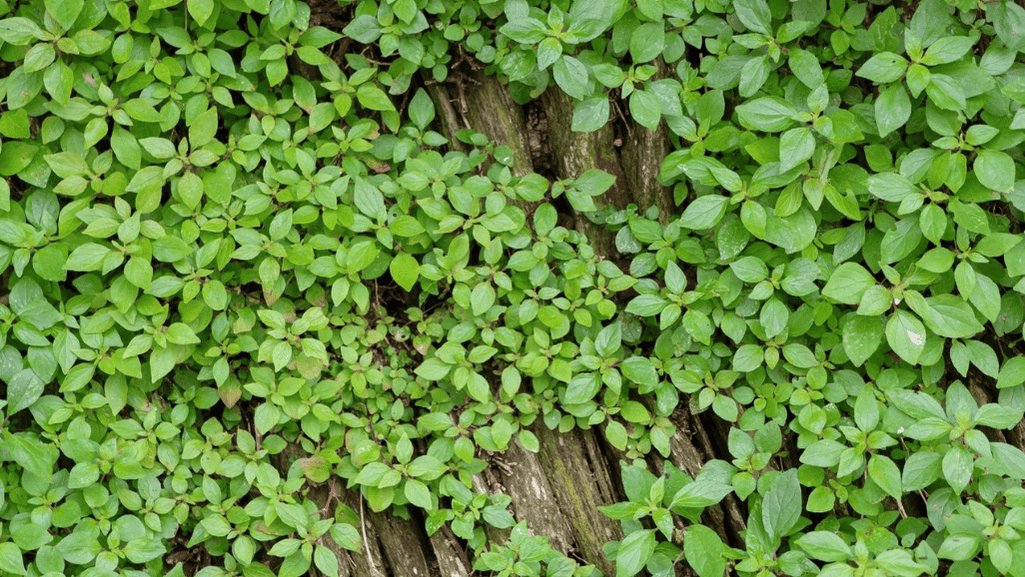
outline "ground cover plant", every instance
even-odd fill
[[[1025,133],[1025,8],[1008,0],[849,1],[845,0],[103,0],[0,0],[0,575],[391,576],[812,576],[1025,575],[1025,362],[1021,331],[1025,319],[1025,182],[1017,179]]]

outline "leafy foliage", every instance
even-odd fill
[[[534,429],[598,428],[621,458],[626,501],[602,508],[625,532],[604,548],[618,575],[672,575],[685,562],[699,575],[820,575],[1022,574],[1025,455],[1019,427],[1025,407],[1025,363],[1022,358],[1025,190],[1016,175],[1025,134],[1024,9],[1009,1],[926,0],[908,4],[769,0],[343,1],[344,30],[310,24],[320,16],[297,0],[153,0],[147,3],[36,0],[0,6],[5,109],[0,120],[0,262],[6,294],[1,308],[0,575],[185,574],[170,552],[196,548],[215,559],[201,575],[336,575],[343,548],[362,555],[362,506],[334,498],[350,490],[372,511],[423,515],[431,535],[445,526],[471,550],[474,568],[502,575],[592,575],[593,568],[566,557],[509,512],[510,498],[475,486],[489,453],[541,447]],[[457,53],[477,60],[523,104],[551,89],[573,100],[572,131],[660,130],[673,145],[659,172],[678,210],[607,206],[614,178],[596,167],[564,178],[515,172],[511,150],[472,130],[446,132],[427,87],[448,80]],[[722,426],[732,460],[710,459],[692,476],[671,460],[680,411]],[[594,239],[559,222],[565,211],[600,223],[619,254],[596,254]],[[705,511],[729,500],[747,514],[743,534],[722,535]],[[326,505],[311,497],[327,485]]]

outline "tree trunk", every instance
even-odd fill
[[[516,160],[511,169],[517,176],[537,171],[550,179],[571,179],[594,167],[616,176],[616,183],[595,202],[620,209],[634,203],[642,213],[655,206],[663,223],[676,211],[671,191],[658,181],[662,158],[669,152],[669,142],[664,126],[654,132],[624,118],[590,134],[570,131],[574,103],[562,91],[551,88],[534,101],[522,106],[512,101],[507,88],[492,76],[460,74],[452,82],[427,85],[437,108],[447,137],[460,151],[469,149],[455,138],[457,131],[471,127],[499,145],[508,145]],[[623,537],[618,525],[603,515],[597,507],[625,500],[619,479],[619,454],[605,443],[601,429],[575,430],[565,434],[550,431],[539,421],[532,429],[540,441],[540,453],[533,454],[514,443],[502,457],[511,466],[504,470],[494,467],[485,473],[491,482],[481,480],[478,485],[509,494],[516,520],[525,520],[533,533],[547,536],[555,549],[595,566],[607,576],[615,575],[615,565],[604,558],[603,544]],[[654,450],[649,457],[652,472],[661,473],[666,460],[693,476],[709,459],[731,459],[725,449],[727,430],[702,421],[718,417],[691,414],[684,398],[672,418],[678,429],[670,441],[671,456],[664,460]],[[747,510],[732,494],[719,505],[706,509],[706,520],[727,544],[741,545],[737,536],[746,529]],[[589,238],[597,255],[616,260],[614,236],[601,224],[592,223],[584,214],[574,213],[571,225]],[[688,575],[681,564],[679,575]]]

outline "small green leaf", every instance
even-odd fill
[[[875,54],[858,69],[856,76],[867,79],[879,84],[884,84],[897,81],[904,73],[907,69],[908,63],[904,58],[891,52],[881,52]]]
[[[706,230],[715,226],[723,216],[729,199],[723,196],[715,195],[707,195],[698,198],[687,206],[679,221],[682,226],[695,230]]]
[[[979,151],[973,166],[973,171],[983,186],[1002,193],[1008,193],[1012,188],[1015,181],[1015,165],[1011,157],[1006,153],[994,150],[983,149]]]
[[[822,295],[837,302],[853,305],[858,303],[868,288],[875,285],[876,281],[872,274],[859,264],[851,262],[842,264],[833,272],[822,291]]]
[[[763,34],[771,34],[770,28],[771,22],[771,13],[765,0],[736,0],[733,4],[738,18],[744,25],[749,30]]]
[[[684,542],[684,558],[699,577],[720,577],[724,574],[726,562],[724,545],[718,535],[712,529],[699,524],[687,527]]]
[[[893,351],[905,361],[913,365],[917,364],[925,345],[926,335],[924,325],[913,315],[902,310],[897,310],[891,315],[886,327],[885,333],[889,344]]]
[[[555,64],[553,68],[554,77],[558,85],[567,94],[576,99],[580,100],[587,96],[588,88],[588,75],[586,67],[580,61],[573,57],[568,55],[563,55]]]
[[[577,104],[575,108],[571,126],[571,130],[575,132],[591,132],[596,131],[602,127],[608,122],[610,110],[608,98],[605,94],[588,98]]]
[[[812,531],[801,536],[795,543],[812,558],[827,562],[838,562],[848,560],[853,556],[850,546],[839,536],[831,531]]]
[[[761,520],[773,543],[779,543],[782,537],[786,536],[799,521],[803,507],[801,492],[796,469],[790,469],[775,477],[771,487],[765,495],[763,500]]]
[[[875,115],[876,123],[880,137],[884,137],[905,125],[910,118],[912,110],[910,99],[904,86],[899,83],[894,83],[881,91],[875,102]]]
[[[843,345],[849,359],[857,366],[861,366],[878,348],[882,341],[883,335],[883,324],[879,318],[874,316],[860,316],[856,315],[849,318],[843,327]]]
[[[632,577],[641,571],[648,562],[654,552],[656,544],[655,530],[650,529],[636,531],[627,536],[620,544],[616,554],[616,573],[618,577]]]
[[[629,102],[629,107],[631,115],[635,121],[650,130],[656,130],[661,120],[662,111],[657,96],[650,91],[642,90],[636,90],[630,95]]]
[[[783,134],[780,140],[780,171],[785,173],[811,158],[815,152],[815,137],[807,127],[800,127],[789,130]]]
[[[367,15],[360,15],[354,19],[343,29],[343,33],[353,39],[363,44],[369,44],[377,40],[381,34],[381,29],[380,25],[375,17]]]
[[[45,0],[46,10],[61,27],[65,30],[70,30],[81,13],[84,7],[84,0]]]
[[[974,460],[965,447],[960,445],[953,445],[945,454],[942,461],[942,469],[944,477],[957,494],[965,489],[972,478],[973,466]]]
[[[997,388],[1006,388],[1025,383],[1025,357],[1015,356],[1006,360],[1004,364],[1001,366],[996,385]]]
[[[0,570],[18,575],[26,575],[26,570],[23,561],[23,554],[19,547],[13,543],[10,542],[0,543]]]
[[[423,130],[428,127],[435,117],[435,110],[431,99],[423,88],[418,88],[417,92],[411,100],[407,110],[410,118],[419,129]]]
[[[389,266],[389,270],[395,282],[405,290],[410,291],[416,283],[419,278],[419,262],[412,256],[404,252],[400,252],[393,257]]]
[[[901,472],[895,463],[887,457],[879,454],[873,454],[869,460],[867,470],[870,477],[885,493],[896,499],[901,499],[902,493]]]
[[[791,70],[798,79],[808,88],[813,90],[823,84],[824,80],[823,72],[817,57],[809,51],[794,47],[790,49],[788,62]]]
[[[651,61],[658,57],[664,49],[665,41],[664,22],[660,19],[654,22],[645,23],[635,29],[630,37],[630,54],[634,65]]]

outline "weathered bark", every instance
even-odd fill
[[[657,181],[662,159],[669,150],[665,130],[652,131],[634,124],[618,137],[612,123],[595,133],[575,133],[570,130],[574,102],[554,88],[526,107],[515,104],[499,80],[481,75],[468,82],[465,77],[454,77],[451,83],[430,83],[427,87],[437,107],[446,137],[453,143],[457,131],[470,126],[498,144],[509,146],[516,159],[512,169],[516,175],[537,171],[552,179],[574,178],[595,167],[616,176],[613,187],[595,200],[598,205],[621,208],[635,202],[642,211],[656,205],[664,222],[673,211],[672,193]],[[513,514],[519,520],[525,520],[533,533],[547,536],[555,549],[599,568],[606,575],[615,575],[615,565],[607,560],[602,548],[607,542],[624,538],[617,522],[605,517],[597,507],[625,500],[619,485],[617,452],[603,442],[597,429],[556,433],[539,423],[530,428],[540,440],[540,453],[531,453],[514,444],[502,457],[510,467],[493,466],[475,479],[475,489],[488,492],[501,491],[511,497]],[[685,425],[672,440],[672,461],[690,474],[695,474],[706,460],[717,454],[707,434],[697,446],[687,434]],[[587,236],[598,255],[615,257],[614,234],[580,214],[575,214],[572,226]],[[710,509],[711,524],[723,535],[745,528],[744,517],[734,500]],[[685,411],[684,420],[697,422]]]
[[[547,121],[548,139],[558,178],[575,178],[590,169],[600,169],[614,176],[616,180],[611,188],[594,201],[601,206],[613,206],[618,209],[625,208],[633,199],[617,150],[613,128],[610,124],[597,131],[589,133],[572,132],[569,128],[573,114],[573,103],[571,98],[558,89],[549,89],[539,99]],[[596,253],[605,256],[615,255],[614,235],[603,226],[592,222],[583,215],[578,214],[575,219],[576,229],[588,237]]]
[[[570,524],[559,505],[554,489],[548,479],[538,455],[527,451],[514,442],[503,456],[510,466],[506,472],[499,471],[500,483],[512,500],[512,508],[517,520],[525,520],[530,528],[535,534],[548,536],[553,547],[563,553],[569,553],[573,546]]]
[[[461,116],[457,98],[453,97],[452,91],[449,85],[437,83],[428,85],[427,87],[437,110],[440,112],[439,117],[444,134],[448,137],[448,146],[453,149],[464,153],[468,151],[468,147],[455,136],[456,132],[467,128],[465,117]]]
[[[438,577],[440,574],[437,567],[428,561],[423,545],[425,534],[423,523],[418,523],[392,516],[390,512],[386,511],[381,513],[370,513],[367,520],[372,524],[387,563],[388,574],[397,577]]]
[[[334,551],[339,561],[339,574],[343,576],[362,577],[442,577],[437,561],[427,555],[425,545],[430,542],[426,534],[423,523],[397,517],[388,512],[375,513],[368,508],[358,492],[346,489],[337,484],[333,488],[334,497],[360,515],[360,531],[363,543],[360,552],[350,552],[337,547],[329,537],[321,541]],[[296,461],[306,455],[301,446],[293,443],[272,458],[272,462],[284,477]],[[335,503],[328,502],[333,490],[325,484],[312,486],[305,495],[321,509],[327,506],[330,512]],[[449,570],[443,577],[463,577],[465,573],[453,573]]]
[[[670,439],[671,463],[692,476],[699,472],[703,464],[709,460],[726,456],[721,448],[726,446],[724,442],[713,443],[712,439],[708,434],[706,428],[686,406],[680,405],[671,417],[678,430]],[[709,520],[708,526],[716,531],[724,542],[731,543],[740,532],[746,530],[746,511],[742,509],[735,496],[730,494],[718,505],[706,508],[704,514]]]
[[[457,82],[433,84],[428,87],[435,103],[441,110],[441,118],[445,132],[451,143],[462,144],[455,137],[456,131],[471,128],[483,134],[496,143],[508,146],[513,156],[512,173],[519,177],[534,171],[532,159],[537,153],[532,153],[530,135],[524,110],[512,100],[507,88],[495,77],[482,74],[472,80],[462,75],[456,77]]]
[[[461,549],[459,544],[445,532],[439,531],[430,537],[431,544],[437,563],[441,577],[468,577],[472,571],[472,566],[465,552]]]
[[[602,547],[607,541],[623,539],[618,523],[604,516],[597,507],[614,503],[618,500],[609,472],[614,464],[608,462],[600,450],[600,444],[596,438],[594,430],[574,430],[568,433],[556,433],[541,425],[533,428],[540,442],[539,460],[547,478],[553,489],[560,508],[569,520],[578,553],[586,562],[593,564],[604,573],[611,575],[615,574],[614,565],[606,560]]]
[[[668,138],[663,125],[656,132],[635,125],[627,136],[626,141],[620,151],[626,184],[632,193],[634,200],[642,213],[650,207],[655,206],[659,211],[659,220],[664,224],[668,224],[670,215],[675,211],[671,192],[658,181],[662,159],[669,154]]]

